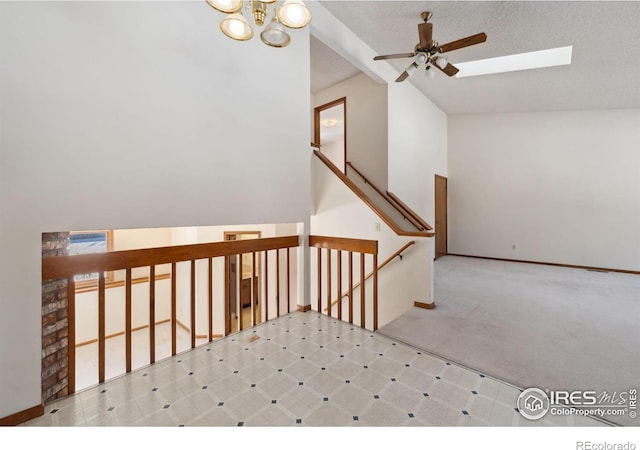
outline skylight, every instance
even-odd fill
[[[454,64],[459,70],[456,76],[457,78],[524,70],[565,65],[571,64],[572,52],[572,46],[563,47],[499,57]]]

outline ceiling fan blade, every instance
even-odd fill
[[[396,82],[401,82],[405,80],[409,77],[409,73],[405,70],[395,81]]]
[[[453,65],[449,63],[445,67],[444,69],[440,68],[437,64],[433,64],[433,66],[437,68],[444,73],[450,77],[453,76],[459,72],[459,69],[457,68]]]
[[[376,56],[374,57],[374,61],[391,59],[402,58],[407,58],[415,56],[415,53],[402,53],[398,54],[393,54]]]
[[[420,48],[425,49],[430,49],[432,42],[432,38],[433,24],[425,22],[418,25],[418,31],[420,43]]]
[[[444,53],[455,50],[485,42],[488,36],[483,32],[475,35],[469,36],[440,46],[439,51],[440,53]]]

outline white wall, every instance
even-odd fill
[[[360,74],[314,94],[312,100],[314,108],[346,96],[347,140],[347,160],[351,162],[377,186],[381,189],[386,189],[388,185],[387,165],[387,130],[388,126],[387,113],[387,90],[386,85],[375,81],[365,74]],[[327,153],[327,149],[323,148],[323,152]],[[336,164],[340,169],[344,166]]]
[[[447,177],[447,115],[412,85],[406,81],[399,84],[389,84],[389,156],[389,190],[395,194],[412,209],[423,217],[435,229],[435,174]]]
[[[449,252],[454,253],[640,271],[640,109],[623,110],[470,115],[449,117]]]
[[[378,265],[408,242],[413,240],[417,243],[405,251],[403,260],[396,259],[379,272],[379,326],[382,326],[413,307],[414,301],[432,303],[431,287],[432,283],[432,239],[398,236],[362,201],[318,159],[314,158],[312,164],[314,183],[314,213],[311,217],[311,235],[317,235],[378,240]],[[310,254],[311,292],[310,298],[312,308],[317,310],[317,258],[315,248]],[[332,298],[337,298],[337,263],[333,262],[331,267],[334,272],[333,279]],[[359,324],[359,289],[355,292],[354,311],[355,322]],[[359,281],[359,254],[354,256],[354,282]],[[343,290],[348,289],[346,261],[343,267]],[[367,328],[371,328],[372,307],[368,302],[367,321]],[[370,256],[366,256],[365,273],[369,273],[373,267]],[[322,286],[323,310],[327,305],[325,281]],[[372,278],[365,287],[370,302],[372,291]],[[323,249],[323,267],[326,263],[326,253]],[[376,224],[380,224],[380,231],[376,231]],[[322,270],[326,272],[326,265]]]
[[[146,228],[142,229],[123,229],[113,230],[113,251],[160,247],[166,246],[175,245],[172,238],[173,228]]]
[[[172,235],[174,233],[173,228],[144,228],[140,229],[121,229],[113,230],[113,251],[170,246],[179,244],[174,242]],[[132,278],[144,277],[148,277],[148,268],[132,268]],[[156,266],[156,275],[165,274],[170,273],[171,269],[170,263]],[[125,271],[114,271],[114,280],[125,280]]]
[[[331,142],[322,144],[321,148],[321,152],[337,167],[344,172],[345,163],[344,142]]]
[[[309,207],[309,124],[309,30],[294,31],[291,45],[285,49],[268,48],[256,38],[249,42],[235,42],[221,35],[218,24],[222,16],[203,2],[0,2],[0,129],[0,343],[17,342],[21,345],[3,345],[0,360],[0,418],[40,404],[41,328],[41,232],[63,230],[136,228],[254,223],[307,222]]]

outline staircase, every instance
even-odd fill
[[[314,210],[311,217],[311,234],[325,236],[346,236],[377,241],[380,265],[375,264],[379,274],[378,325],[382,326],[405,312],[417,303],[429,305],[433,303],[432,293],[433,239],[434,233],[432,227],[405,203],[392,193],[379,188],[351,163],[347,163],[346,175],[319,151],[315,150],[313,164]],[[336,256],[323,255],[323,262],[331,272],[330,276],[318,277],[318,281],[311,279],[311,298],[315,298],[318,292],[332,292],[331,304],[327,298],[321,312],[338,317],[344,316],[349,298],[348,291],[350,285],[357,298],[361,289],[370,292],[373,287],[372,278],[375,266],[365,263],[364,268],[353,268],[360,277],[354,277],[353,284],[346,284],[340,288],[335,280],[346,280],[346,274],[338,272],[346,266],[339,262]],[[318,264],[311,254],[311,274],[316,273]],[[368,328],[368,323],[360,325]]]
[[[400,236],[430,237],[435,236],[430,225],[395,195],[387,191],[383,191],[377,187],[361,172],[350,162],[347,162],[347,175],[343,174],[328,158],[316,149],[313,154],[324,164],[341,180],[365,203],[395,232]]]

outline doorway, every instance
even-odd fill
[[[240,255],[225,257],[225,296],[227,311],[225,329],[225,334],[234,333],[258,324],[262,322],[262,314],[260,306],[260,299],[261,261],[260,254],[249,253]],[[224,241],[231,241],[253,239],[261,239],[261,231],[243,231],[241,232],[224,232]]]
[[[314,143],[319,145],[321,152],[341,171],[346,174],[347,150],[346,98],[346,96],[326,104],[319,106],[314,109]]]
[[[447,191],[447,186],[448,182],[447,178],[439,175],[435,175],[435,259],[448,254],[448,217],[447,200],[448,196]]]

